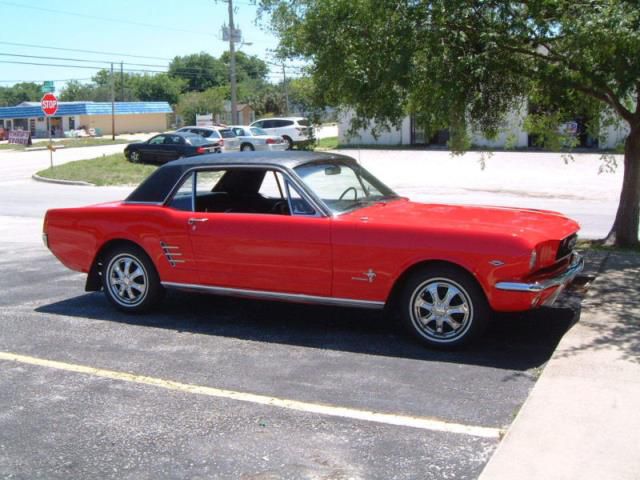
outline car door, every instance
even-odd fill
[[[162,155],[164,163],[177,159],[185,155],[188,147],[183,136],[168,134],[165,138]]]
[[[234,210],[234,204],[228,192],[214,191],[216,182],[230,170],[223,171],[201,171],[196,173],[196,210],[188,220],[193,252],[201,283],[205,285],[240,289],[327,297],[331,295],[332,267],[331,263],[330,218],[317,215],[312,210],[303,215],[282,214],[282,208],[288,209],[283,174],[272,170],[266,171],[265,180],[270,176],[281,186],[272,189],[274,197],[270,199],[261,194],[268,201],[274,200],[274,205],[280,205],[278,212],[246,212]],[[199,211],[199,199],[212,195],[229,196],[217,211]],[[278,203],[278,194],[283,203]]]
[[[141,154],[143,161],[148,162],[162,162],[164,151],[163,147],[165,140],[165,135],[161,134],[151,138],[139,150]]]

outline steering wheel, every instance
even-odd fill
[[[356,188],[352,186],[350,187],[349,187],[345,190],[342,193],[339,197],[338,200],[342,200],[347,193],[352,190],[354,193],[354,200],[357,200],[358,196],[358,193]]]
[[[271,209],[271,213],[283,215],[288,215],[289,213],[289,207],[288,202],[284,200],[280,200],[275,203]]]

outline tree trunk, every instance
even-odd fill
[[[633,125],[625,142],[623,182],[617,214],[611,231],[606,239],[606,243],[622,247],[636,247],[640,245],[638,237],[639,233],[640,211],[640,125]]]

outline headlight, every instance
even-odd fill
[[[533,270],[536,265],[537,257],[537,253],[536,249],[533,249],[532,254],[531,252],[530,262],[529,264],[530,270]]]

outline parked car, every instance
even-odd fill
[[[249,126],[261,128],[269,134],[282,136],[288,146],[289,151],[295,146],[302,147],[309,145],[315,141],[312,127],[308,119],[301,117],[284,117],[282,118],[274,118],[262,119],[254,122]]]
[[[240,142],[236,135],[231,128],[224,126],[199,127],[193,126],[185,126],[176,131],[180,132],[196,134],[201,136],[217,147],[217,152],[222,153],[240,151]]]
[[[158,304],[167,288],[262,299],[377,309],[388,307],[414,336],[432,347],[453,347],[478,337],[495,311],[522,311],[552,304],[563,289],[583,267],[583,259],[574,250],[579,225],[574,221],[555,212],[513,208],[420,204],[399,196],[348,156],[310,152],[256,152],[193,157],[172,162],[156,170],[123,201],[84,207],[49,210],[44,219],[43,242],[65,266],[87,274],[86,291],[103,290],[110,303],[126,312],[142,312]]]
[[[157,135],[144,142],[128,144],[124,150],[125,157],[130,161],[134,163],[166,163],[175,160],[179,158],[215,152],[215,147],[198,135],[175,132],[173,133],[165,133]]]
[[[276,151],[282,151],[288,149],[288,143],[284,141],[282,137],[278,135],[269,134],[265,131],[257,127],[245,126],[230,126],[239,139],[241,151],[267,150]]]

